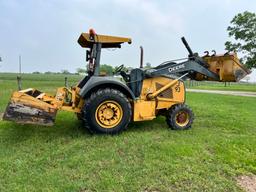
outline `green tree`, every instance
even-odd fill
[[[147,62],[145,67],[143,68],[150,69],[152,67],[151,64],[152,63]]]
[[[67,70],[64,69],[60,71],[62,72],[60,73],[65,74],[72,74]]]
[[[52,74],[54,73],[50,71],[46,71],[45,74]]]
[[[113,74],[113,70],[114,70],[112,66],[111,65],[103,64],[101,65],[100,66],[100,72],[105,73],[108,75],[112,75]]]
[[[85,73],[86,73],[86,69],[81,68],[77,68],[76,70],[78,74]]]
[[[122,71],[127,72],[132,70],[132,67],[129,67],[123,66]],[[113,70],[115,73],[116,70],[119,66],[115,66]]]
[[[229,36],[233,39],[230,41],[225,42],[226,50],[231,51],[235,51],[240,52],[244,55],[242,59],[241,59],[244,64],[249,68],[255,68],[256,66],[256,14],[246,11],[244,13],[240,13],[235,16],[231,21],[230,25],[227,29]]]

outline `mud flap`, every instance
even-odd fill
[[[45,102],[25,93],[15,92],[7,106],[6,110],[3,116],[3,120],[12,121],[23,124],[35,124],[49,126],[55,125],[54,124],[57,111],[53,106]]]

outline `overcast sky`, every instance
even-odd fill
[[[124,64],[127,66],[135,67],[139,65],[139,46],[143,44],[145,55],[144,62],[150,62],[153,66],[159,64],[164,61],[187,56],[187,52],[180,40],[182,36],[186,37],[193,50],[202,54],[206,50],[210,51],[214,49],[219,53],[224,53],[224,43],[228,38],[226,29],[234,15],[247,10],[252,12],[256,12],[256,0],[199,0],[195,1],[181,0],[84,0],[71,0],[67,1],[59,0],[0,0],[0,55],[4,61],[0,63],[0,71],[9,72],[18,72],[18,56],[22,55],[22,71],[26,72],[41,71],[39,72],[52,71],[60,71],[64,69],[74,72],[78,67],[82,68],[86,66],[85,59],[85,51],[77,44],[77,40],[81,32],[87,32],[89,28],[94,28],[97,33],[128,37],[132,37],[133,43],[130,45],[126,44],[122,46],[122,49],[103,51],[101,63],[110,64],[114,66]],[[256,81],[256,73],[251,80]]]

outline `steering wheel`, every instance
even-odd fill
[[[125,81],[125,82],[129,82],[130,80],[130,76],[128,74],[127,75],[125,71],[123,71],[124,65],[123,64],[121,65],[116,68],[114,73],[116,74],[120,74],[123,78]]]
[[[117,74],[121,72],[124,67],[123,63],[122,65],[121,65],[116,68],[114,73]]]

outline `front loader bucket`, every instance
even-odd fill
[[[55,118],[57,111],[57,109],[52,105],[44,101],[40,100],[40,95],[45,94],[37,90],[31,89],[21,91],[17,91],[13,93],[9,103],[8,104],[5,112],[3,118],[3,120],[13,121],[18,123],[25,124],[36,124],[50,126],[54,124]]]
[[[219,75],[219,81],[226,82],[237,82],[239,81],[247,75],[251,73],[245,66],[241,64],[238,58],[236,53],[226,53],[228,54],[221,55],[207,56],[203,57],[205,61],[209,64],[209,70]],[[199,74],[197,78],[200,79],[200,78]]]

